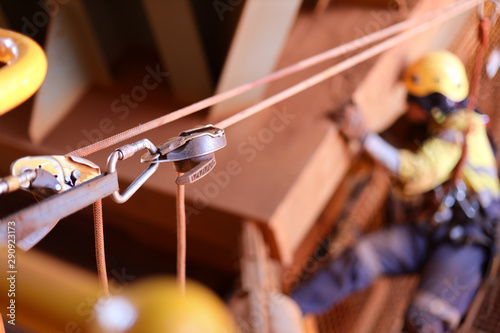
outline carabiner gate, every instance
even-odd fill
[[[140,150],[147,149],[149,153],[155,157],[151,162],[151,163],[132,183],[121,195],[117,189],[111,194],[111,198],[118,203],[123,203],[127,201],[155,172],[158,169],[159,165],[156,161],[160,155],[158,154],[156,146],[152,142],[147,139],[142,140],[132,144],[128,144],[118,149],[109,156],[107,166],[107,172],[112,173],[116,172],[116,165],[119,160],[124,160],[132,156]]]

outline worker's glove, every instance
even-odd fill
[[[332,113],[332,117],[337,124],[340,132],[345,138],[349,140],[353,140],[364,141],[368,132],[367,131],[361,113],[356,105],[350,103],[342,110],[333,114]]]

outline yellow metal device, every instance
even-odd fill
[[[33,40],[19,33],[3,29],[0,29],[0,63],[2,66],[0,69],[0,116],[22,103],[36,92],[43,82],[47,71],[47,62],[45,54],[41,47]]]

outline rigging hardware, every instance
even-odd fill
[[[226,140],[224,130],[210,125],[206,125],[182,132],[176,137],[170,139],[159,146],[156,153],[149,152],[142,156],[141,161],[145,163],[160,162],[173,162],[178,173],[182,173],[176,180],[176,184],[181,185],[193,183],[206,175],[215,167],[216,163],[214,152],[223,148],[226,144]]]
[[[144,139],[132,144],[128,144],[118,149],[109,156],[108,161],[108,173],[116,173],[116,167],[118,160],[124,160],[131,157],[140,150],[147,149],[150,155],[155,157],[151,159],[151,164],[143,171],[139,177],[135,179],[129,187],[121,194],[120,194],[118,189],[111,193],[111,196],[114,201],[118,203],[124,203],[146,182],[159,167],[159,163],[157,163],[158,155],[157,149],[152,142],[147,139]]]
[[[16,160],[11,166],[11,171],[12,175],[5,177],[0,183],[0,193],[11,192],[21,189],[31,192],[42,198],[46,198],[60,192],[64,192],[73,188],[77,185],[92,179],[100,175],[100,170],[98,166],[91,162],[82,158],[69,156],[29,156]],[[41,224],[37,227],[23,226],[18,227],[18,245],[22,250],[27,250],[39,242],[59,221],[61,217],[54,217]],[[17,221],[12,215],[3,220],[10,221]],[[0,235],[4,232],[5,222],[4,225],[0,225]],[[43,217],[37,217],[35,214],[32,218],[40,220]],[[20,213],[19,218],[25,218]],[[19,232],[19,228],[24,231]]]

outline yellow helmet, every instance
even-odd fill
[[[434,51],[427,54],[411,66],[407,68],[403,78],[410,97],[417,100],[427,111],[431,111],[432,108],[437,107],[446,113],[458,108],[464,107],[469,91],[469,84],[465,67],[460,59],[455,55],[448,51]]]
[[[187,281],[185,297],[182,295],[174,278],[156,277],[146,279],[133,284],[122,293],[97,302],[95,306],[96,314],[96,319],[91,325],[90,332],[103,333],[162,333],[166,332],[173,333],[193,333],[197,332],[210,333],[236,333],[234,322],[225,305],[215,294],[205,287],[192,281]]]

